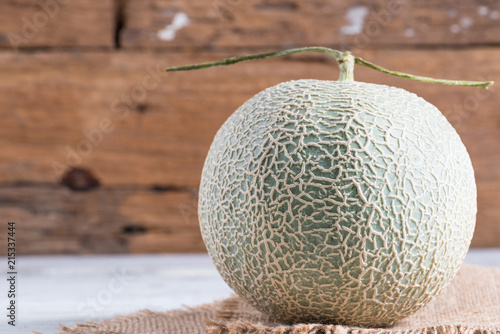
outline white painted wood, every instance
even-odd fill
[[[144,308],[159,311],[178,308],[183,305],[192,306],[228,297],[232,291],[222,280],[207,255],[106,255],[104,256],[59,256],[19,257],[18,262],[18,316],[16,329],[6,325],[5,315],[0,313],[0,334],[29,333],[34,330],[47,334],[57,332],[59,322],[67,325],[88,320],[110,319],[114,315],[131,313]],[[470,250],[465,262],[486,266],[500,266],[500,249]],[[1,309],[5,310],[7,285],[5,279],[0,283]]]
[[[18,300],[19,310],[17,321],[19,325],[15,332],[10,326],[6,327],[3,313],[0,333],[30,333],[32,329],[45,333],[56,333],[59,322],[68,325],[86,320],[96,320],[110,318],[114,315],[131,313],[144,308],[161,311],[178,308],[184,305],[193,306],[229,296],[232,291],[221,279],[207,255],[144,255],[138,256],[126,255],[104,256],[64,256],[20,257],[18,261],[18,286],[19,296]]]

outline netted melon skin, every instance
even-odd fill
[[[284,322],[322,322],[374,327],[386,326],[417,311],[441,291],[455,275],[468,249],[474,228],[477,207],[474,174],[469,156],[457,133],[437,108],[416,95],[394,87],[357,82],[300,80],[281,83],[255,95],[231,115],[215,136],[204,165],[199,195],[199,219],[203,238],[213,262],[228,285],[256,308]]]

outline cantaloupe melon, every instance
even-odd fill
[[[199,216],[202,235],[212,260],[228,285],[256,308],[284,322],[323,322],[375,327],[389,325],[421,308],[442,290],[455,275],[467,251],[474,230],[476,210],[476,189],[473,170],[469,156],[457,133],[437,108],[416,95],[394,87],[352,81],[352,72],[340,74],[346,81],[301,80],[285,82],[262,91],[246,102],[221,126],[211,146],[203,168],[199,196]]]

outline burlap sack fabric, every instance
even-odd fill
[[[304,333],[327,334],[404,334],[449,334],[453,333],[482,334],[500,333],[500,269],[488,268],[469,265],[463,265],[451,284],[446,288],[442,294],[425,307],[412,316],[400,321],[388,328],[359,328],[330,324],[297,324],[292,326],[282,325],[274,322],[239,298],[234,296],[226,300],[191,308],[166,312],[153,312],[145,310],[129,315],[116,317],[112,320],[99,323],[76,324],[70,328],[63,326],[59,334],[195,334],[202,333],[225,334],[300,334]]]

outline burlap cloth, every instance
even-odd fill
[[[247,333],[258,334],[300,334],[304,333],[327,334],[363,334],[367,333],[388,334],[439,334],[456,333],[481,334],[500,333],[500,269],[488,268],[469,265],[463,265],[451,284],[436,299],[412,316],[400,321],[388,328],[358,328],[346,326],[326,324],[298,324],[291,326],[277,324],[236,296],[220,301],[196,307],[166,312],[153,312],[146,310],[124,316],[118,316],[111,320],[106,320],[99,323],[89,322],[85,324],[76,324],[70,328],[61,326],[60,334],[194,334],[202,333],[239,334]]]

